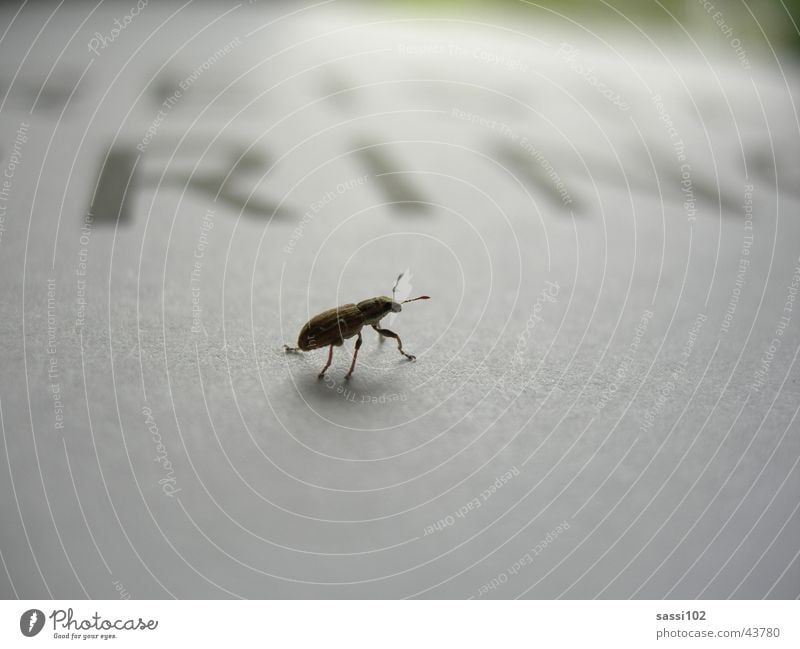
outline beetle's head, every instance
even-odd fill
[[[395,300],[395,299],[384,296],[378,298],[380,301],[380,305],[385,315],[387,315],[390,313],[398,313],[402,311],[402,303]]]
[[[397,313],[402,310],[401,303],[396,302],[394,299],[386,296],[381,296],[374,298],[375,309],[379,311],[383,316],[393,312]]]
[[[429,296],[424,295],[419,297],[398,302],[394,300],[398,284],[405,273],[401,273],[398,277],[392,291],[392,299],[386,298],[381,298],[389,301],[390,312],[398,313],[402,311],[402,304],[418,300],[429,299]]]

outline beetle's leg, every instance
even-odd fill
[[[291,347],[285,344],[284,345],[284,349],[286,353],[298,353],[301,351],[300,348],[296,347]]]
[[[331,364],[332,360],[333,349],[334,345],[330,345],[329,352],[326,364],[321,371],[318,376],[318,378],[322,379],[326,371]]]
[[[398,349],[407,359],[412,360],[416,360],[416,356],[404,352],[402,345],[402,341],[398,335],[390,330],[377,327],[376,325],[372,325],[373,327],[380,335],[396,339],[398,343]]]
[[[362,343],[362,335],[359,331],[357,340],[356,340],[354,352],[351,364],[349,371],[345,377],[345,379],[349,379],[353,372],[355,365],[358,353]]]

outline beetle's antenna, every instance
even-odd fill
[[[430,296],[424,295],[419,297],[411,299],[406,300],[402,302],[401,303],[401,304],[405,304],[405,303],[414,301],[419,300],[425,300],[430,299]]]
[[[394,286],[392,290],[392,299],[394,302],[396,290],[401,278],[403,277],[404,273],[405,272],[401,272],[398,276]]]

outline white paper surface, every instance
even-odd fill
[[[133,598],[797,597],[798,317],[792,285],[799,275],[797,65],[758,59],[748,71],[722,46],[694,51],[683,41],[616,34],[613,48],[567,24],[396,16],[331,6],[148,7],[97,55],[86,49],[94,31],[107,34],[124,10],[106,6],[61,11],[35,40],[51,9],[41,6],[3,15],[1,128],[6,170],[22,128],[0,239],[2,355],[1,594],[6,597],[117,598],[120,585]],[[390,326],[418,361],[410,363],[367,327],[353,379],[345,383],[353,340],[336,349],[327,380],[317,380],[326,352],[284,355],[305,321],[326,308],[388,293],[403,270],[408,298],[427,293],[433,299],[407,305]],[[107,153],[114,166],[82,231]],[[614,105],[585,75],[587,67],[629,106]]]

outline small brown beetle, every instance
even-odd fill
[[[380,320],[390,313],[402,311],[401,304],[430,298],[426,295],[398,303],[394,299],[397,286],[403,274],[398,276],[392,291],[392,298],[381,296],[367,299],[355,304],[348,304],[327,310],[315,316],[303,326],[298,337],[297,347],[284,346],[286,352],[308,351],[329,346],[328,360],[318,376],[322,378],[332,362],[333,346],[341,346],[345,339],[357,336],[351,366],[345,378],[349,379],[353,372],[359,349],[362,343],[361,329],[369,324],[382,336],[397,339],[399,352],[410,360],[415,360],[415,356],[409,354],[404,351],[400,337],[392,331],[379,327]]]

